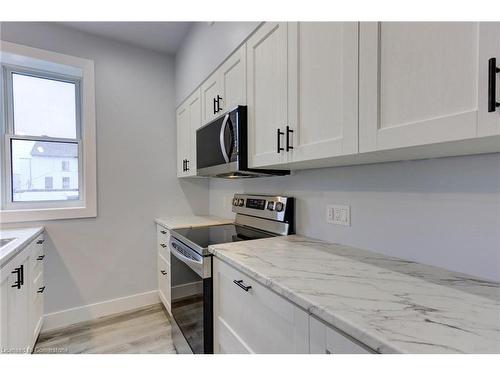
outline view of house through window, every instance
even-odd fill
[[[8,94],[12,104],[8,109],[10,121],[10,166],[12,191],[11,202],[24,202],[76,200],[80,199],[79,188],[79,165],[78,88],[78,82],[64,77],[54,77],[38,72],[19,72],[5,67]]]

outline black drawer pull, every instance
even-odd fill
[[[21,286],[24,285],[24,267],[22,264],[21,266],[14,269],[15,270],[10,273],[18,275],[17,276],[17,281],[10,287],[14,288],[21,289]]]
[[[290,134],[294,132],[287,124],[286,129],[286,150],[287,152],[292,149],[293,149],[293,146],[290,146]]]
[[[43,244],[44,242],[43,238],[42,240],[39,240],[35,243],[38,244]]]
[[[162,270],[160,271],[162,275],[167,275],[167,272],[164,270]]]
[[[281,135],[284,135],[284,131],[283,133],[278,127],[277,132],[277,153],[281,153],[279,152],[284,151],[284,149],[280,144],[280,139]]]
[[[247,292],[253,287],[251,286],[247,286],[243,284],[243,280],[233,280],[233,282],[241,288],[245,290]]]
[[[162,234],[166,234],[167,232],[163,230],[161,230],[160,233]]]
[[[497,73],[500,73],[500,68],[496,66],[496,58],[489,58],[488,75],[488,112],[495,112],[497,107],[500,107],[500,102],[496,102],[496,77]]]
[[[216,113],[220,112],[222,109],[220,105],[220,100],[223,98],[219,95],[218,94],[216,100],[217,106]]]
[[[43,293],[45,289],[45,286],[42,286],[44,287],[39,288],[37,292],[38,293]]]
[[[161,243],[160,245],[162,248],[166,248],[166,244]]]
[[[37,259],[38,261],[42,261],[44,259],[45,255],[40,255],[42,256],[38,256]]]

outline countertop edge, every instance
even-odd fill
[[[38,236],[45,231],[45,227],[41,226],[36,226],[38,227],[17,228],[5,229],[5,231],[26,230],[32,229],[34,231],[30,236],[24,237],[22,241],[17,244],[12,250],[4,255],[0,259],[0,268],[5,266],[8,263],[15,257],[24,250],[29,243]]]
[[[234,220],[229,218],[223,218],[215,216],[206,215],[187,215],[185,216],[157,217],[154,218],[154,222],[159,225],[169,230],[173,230],[181,228],[190,227],[201,227],[205,226],[216,225],[229,224],[234,222]],[[169,223],[168,220],[174,221],[178,218],[184,222],[181,224],[177,224]],[[192,218],[192,222],[188,224],[185,222],[189,222],[189,218]]]

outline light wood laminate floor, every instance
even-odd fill
[[[104,354],[119,353],[128,354],[151,353],[176,354],[172,341],[171,326],[167,313],[161,304],[157,304],[148,307],[97,319],[92,321],[75,324],[61,329],[49,331],[41,334],[35,346],[34,353],[40,354],[57,353],[87,353]]]

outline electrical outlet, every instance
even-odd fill
[[[339,225],[350,226],[350,206],[346,205],[327,205],[327,222],[330,223]]]

